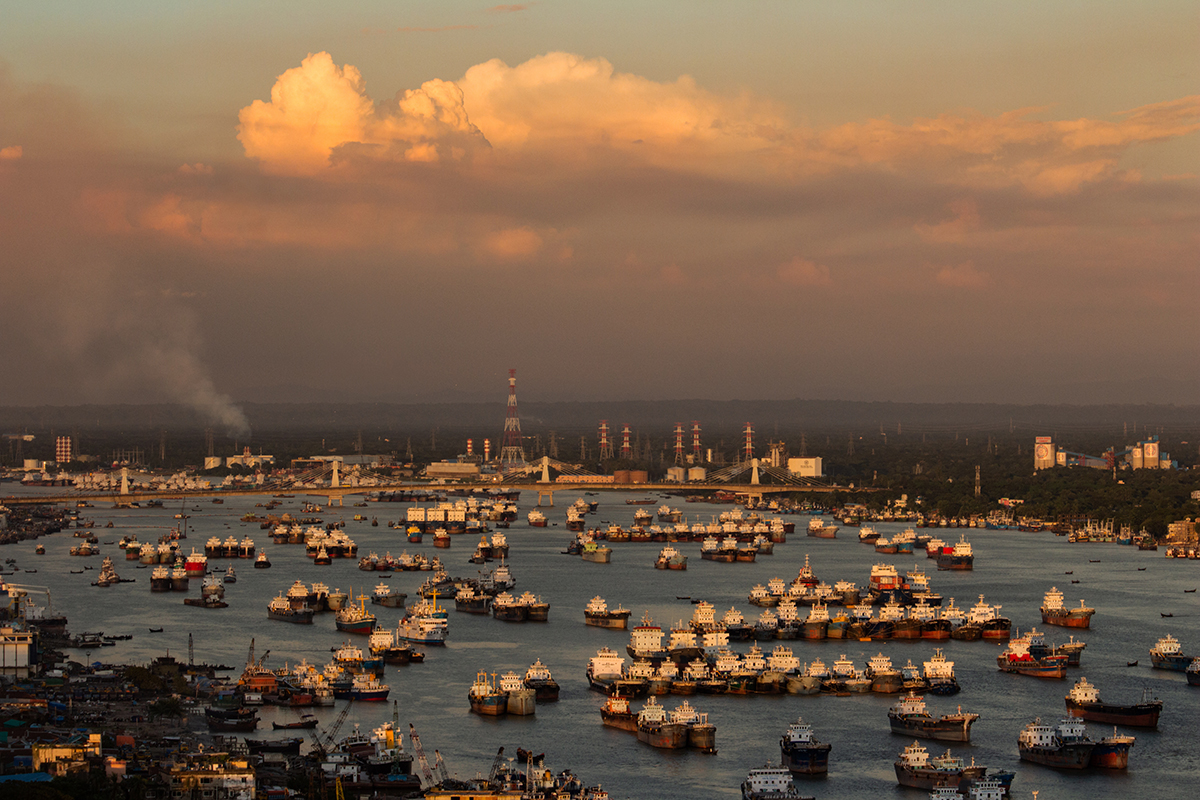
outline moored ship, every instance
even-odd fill
[[[925,701],[918,694],[910,692],[889,710],[889,721],[892,732],[905,735],[942,741],[969,742],[971,725],[979,718],[978,714],[963,712],[960,707],[956,713],[935,718],[926,709]]]
[[[1068,655],[1044,647],[1044,636],[1032,628],[1025,636],[1010,641],[1007,650],[997,655],[998,669],[1007,672],[1028,675],[1041,678],[1060,679],[1065,677]]]
[[[1052,625],[1075,628],[1090,628],[1090,618],[1096,613],[1094,608],[1086,607],[1081,599],[1078,608],[1068,608],[1063,604],[1064,594],[1055,587],[1045,593],[1041,611],[1043,622]]]
[[[560,686],[553,678],[550,670],[538,659],[526,670],[523,681],[525,686],[534,690],[536,702],[554,702],[558,700]]]
[[[284,595],[280,594],[268,603],[268,615],[269,619],[302,624],[313,624],[314,610],[306,605],[294,607]]]
[[[1186,671],[1192,660],[1192,656],[1183,654],[1179,642],[1172,635],[1168,634],[1158,640],[1154,647],[1149,650],[1153,668],[1175,671]]]
[[[687,557],[673,546],[669,544],[661,549],[655,564],[655,569],[666,570],[686,570],[687,566]]]
[[[1135,741],[1134,737],[1113,735],[1097,742],[1088,737],[1084,722],[1071,716],[1059,721],[1057,725],[1044,724],[1039,718],[1026,725],[1018,736],[1018,747],[1021,760],[1062,769],[1082,769],[1093,767],[1112,769],[1125,769],[1128,764],[1128,754]]]
[[[489,677],[487,671],[479,671],[474,682],[468,692],[470,710],[475,713],[487,716],[499,716],[505,714],[507,710],[508,697]]]
[[[1069,715],[1089,721],[1117,725],[1136,727],[1156,728],[1163,705],[1162,701],[1151,697],[1149,689],[1145,689],[1140,702],[1127,705],[1119,705],[1101,702],[1097,687],[1081,677],[1065,697],[1066,708]]]
[[[796,722],[790,724],[780,741],[782,763],[791,773],[805,775],[826,774],[828,770],[828,761],[832,744],[819,742],[814,736],[811,725],[798,718]]]
[[[816,800],[811,796],[802,795],[793,782],[790,772],[785,768],[768,764],[763,767],[752,769],[741,786],[742,800]]]
[[[647,699],[646,703],[638,713],[637,722],[637,735],[639,740],[654,747],[664,749],[679,749],[688,745],[688,731],[684,724],[672,721],[665,708],[658,703],[656,698],[652,696]]]
[[[917,741],[905,748],[894,765],[898,783],[902,786],[925,789],[947,786],[956,787],[961,791],[967,791],[975,782],[991,777],[1006,787],[1012,783],[1013,772],[997,772],[990,776],[986,767],[977,765],[973,758],[969,765],[960,757],[954,756],[949,750],[942,756],[930,756],[925,747]]]
[[[610,609],[603,597],[597,595],[590,600],[585,608],[585,624],[599,627],[621,629],[626,629],[631,610],[618,606]]]
[[[336,613],[335,622],[338,631],[366,635],[374,629],[376,622],[376,617],[365,609],[365,596],[360,595],[358,605],[350,603]]]
[[[958,542],[951,546],[942,546],[937,556],[937,569],[942,570],[973,570],[973,549],[963,534]]]

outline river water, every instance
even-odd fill
[[[940,572],[923,556],[879,556],[847,527],[832,541],[806,537],[807,516],[794,516],[797,533],[752,564],[701,561],[698,543],[679,545],[689,557],[687,571],[665,572],[652,568],[660,544],[615,543],[611,564],[592,564],[560,553],[572,535],[564,529],[565,509],[579,493],[558,492],[547,529],[528,528],[524,517],[536,498],[526,495],[508,535],[516,591],[530,590],[551,603],[549,622],[516,624],[451,611],[448,646],[428,648],[425,663],[386,667],[389,703],[357,703],[346,721],[368,730],[390,717],[397,700],[401,725],[414,724],[430,757],[439,749],[451,774],[464,778],[488,771],[498,747],[545,752],[551,769],[571,768],[588,784],[601,783],[617,798],[736,798],[748,770],[779,758],[780,735],[800,714],[832,748],[828,777],[796,782],[819,798],[925,798],[927,792],[897,787],[892,763],[910,739],[889,733],[887,713],[894,696],[694,696],[688,699],[717,726],[718,754],[656,750],[600,723],[601,696],[587,689],[586,661],[605,645],[623,653],[629,633],[584,626],[583,607],[594,594],[632,609],[634,622],[646,611],[663,627],[691,617],[694,606],[676,596],[704,597],[722,611],[736,605],[752,621],[760,610],[745,600],[753,584],[795,577],[807,556],[822,581],[852,580],[865,588],[871,565],[887,559],[902,571],[918,564],[929,573],[934,590],[968,608],[981,593],[1021,630],[1036,623],[1057,643],[1072,632],[1039,624],[1042,593],[1057,584],[1070,606],[1082,599],[1097,609],[1090,630],[1075,634],[1088,643],[1081,664],[1062,682],[1005,674],[996,669],[997,644],[982,642],[942,642],[964,691],[951,698],[928,697],[930,712],[943,714],[957,707],[980,714],[969,743],[953,750],[990,768],[1016,771],[1013,797],[1062,800],[1193,796],[1184,784],[1198,775],[1200,688],[1187,686],[1183,674],[1149,669],[1148,650],[1162,634],[1173,633],[1187,652],[1200,652],[1197,595],[1183,592],[1200,584],[1200,564],[1112,544],[1072,544],[1050,534],[967,530],[976,555],[973,572]],[[179,504],[158,509],[83,508],[79,514],[95,520],[102,554],[112,555],[120,575],[137,581],[108,588],[92,587],[101,559],[69,557],[67,550],[78,541],[65,532],[41,539],[48,553],[37,557],[32,541],[0,548],[22,570],[6,580],[50,587],[55,609],[68,615],[70,630],[134,635],[132,640],[74,657],[140,664],[167,652],[186,660],[189,632],[194,637],[196,661],[243,666],[252,636],[259,655],[269,650],[268,667],[305,658],[322,665],[347,635],[337,633],[332,614],[319,614],[311,627],[267,620],[266,604],[298,578],[369,595],[379,576],[359,571],[353,558],[316,567],[298,545],[274,545],[258,525],[239,522],[256,498],[228,498],[220,506],[205,500],[187,503],[189,534],[183,550],[201,549],[209,536],[251,536],[274,564],[270,570],[253,570],[249,560],[235,560],[238,582],[227,586],[227,609],[211,610],[183,606],[181,593],[150,593],[149,570],[124,561],[115,543],[125,533],[150,542],[178,523]],[[1148,686],[1165,704],[1158,731],[1130,730],[1137,738],[1127,773],[1065,773],[1019,761],[1016,740],[1021,727],[1036,717],[1053,720],[1064,714],[1063,695],[1082,674],[1111,702],[1134,702]],[[404,504],[373,503],[368,507],[331,508],[321,515],[326,523],[343,519],[361,554],[409,551],[440,555],[451,575],[474,576],[479,567],[467,563],[476,542],[470,535],[457,536],[448,550],[410,544],[386,523],[404,518]],[[539,705],[535,717],[485,718],[468,712],[467,691],[477,671],[522,673],[538,657],[562,686],[559,703]],[[910,659],[918,665],[933,653],[934,643],[899,641],[796,641],[786,642],[804,662],[818,656],[828,664],[844,653],[861,668],[868,657],[882,651],[899,667]],[[599,493],[600,508],[587,522],[630,524],[635,508],[624,500],[645,495]],[[395,572],[386,581],[413,599],[427,572]],[[690,521],[708,520],[725,507],[654,499],[681,508]],[[290,709],[264,708],[258,736],[274,736],[269,723],[296,718]],[[375,608],[382,623],[394,628],[400,610]],[[314,710],[327,728],[342,710],[336,707]],[[275,510],[299,515],[302,495]],[[351,520],[355,512],[379,519],[379,527]],[[901,524],[879,524],[885,537],[903,529]],[[1108,734],[1107,726],[1089,724],[1093,739]],[[947,744],[925,741],[931,753],[944,752]],[[660,698],[672,709],[680,698]],[[96,569],[72,575],[86,563]]]

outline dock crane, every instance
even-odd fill
[[[439,751],[435,749],[435,761],[433,767],[434,774],[437,778],[439,783],[444,786],[448,783],[449,779],[444,761]]]
[[[352,706],[352,702],[348,701],[331,727],[328,732],[323,735],[317,732],[315,728],[311,729],[310,733],[312,737],[314,745],[319,757],[323,758],[332,744],[338,732],[344,723]]]
[[[488,780],[489,785],[494,785],[498,779],[504,760],[504,748],[502,745],[498,751],[493,762],[489,775]]]
[[[435,785],[435,781],[415,727],[410,722],[410,736],[422,775],[422,788],[429,788]]]

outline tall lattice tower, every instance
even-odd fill
[[[676,423],[674,430],[675,441],[674,446],[674,460],[676,464],[682,463],[684,459],[684,429],[682,423]]]
[[[624,424],[622,431],[622,443],[620,451],[622,459],[632,459],[632,450],[630,438],[631,434],[631,430],[629,424]]]
[[[516,369],[509,369],[509,391],[507,403],[507,409],[500,455],[500,466],[501,470],[525,467],[525,458],[522,446],[522,441],[516,395]]]
[[[698,464],[702,462],[701,433],[700,421],[692,421],[692,448],[694,461]]]
[[[753,430],[752,423],[747,422],[744,431],[745,438],[744,451],[744,460],[748,462],[752,460],[754,451],[753,440]]]
[[[613,457],[613,451],[612,442],[609,435],[609,428],[606,420],[601,420],[599,427],[600,461],[611,460]]]

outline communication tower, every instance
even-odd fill
[[[611,460],[613,457],[613,452],[612,443],[609,434],[609,428],[606,420],[601,420],[599,428],[600,461]]]
[[[745,442],[744,447],[744,460],[748,462],[752,460],[754,451],[753,440],[753,430],[752,423],[747,422],[744,429]]]
[[[692,448],[693,458],[696,463],[700,463],[702,459],[701,436],[701,427],[699,421],[692,421]]]
[[[682,423],[676,423],[674,431],[675,436],[674,459],[676,464],[682,463],[684,459],[684,431]]]
[[[516,395],[516,369],[509,369],[509,391],[507,403],[507,409],[500,458],[500,466],[502,470],[524,467],[525,463]]]
[[[630,439],[631,431],[630,427],[627,423],[623,425],[622,433],[621,458],[626,459],[632,459],[632,449]]]

